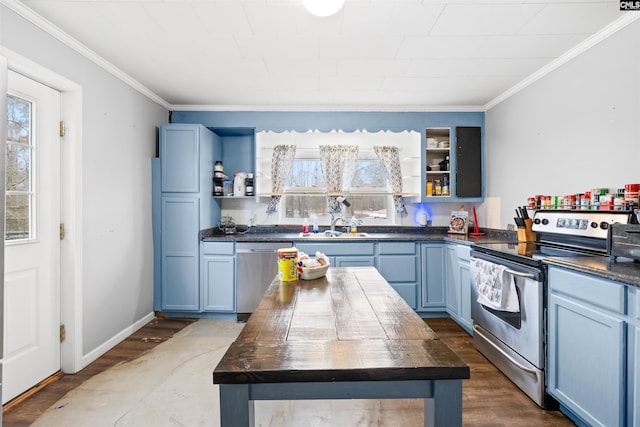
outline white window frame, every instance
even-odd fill
[[[325,144],[348,145],[359,145],[358,159],[377,159],[373,147],[377,145],[394,145],[400,148],[401,165],[403,174],[403,190],[404,194],[419,196],[420,192],[421,148],[421,133],[413,131],[393,132],[389,131],[373,132],[362,131],[350,132],[337,131],[325,132],[314,131],[302,132],[289,131],[283,132],[262,131],[257,133],[256,140],[256,185],[259,201],[267,203],[271,189],[271,156],[275,145],[284,144],[297,146],[295,159],[319,159],[319,145]],[[389,191],[389,185],[387,181],[387,218],[367,219],[366,225],[395,225],[396,221],[393,198]],[[300,224],[304,218],[286,218],[284,194],[281,199],[276,221],[279,224]],[[365,194],[369,192],[373,195],[380,195],[380,190],[376,188],[359,188],[357,194]],[[331,217],[327,214],[319,218],[319,224],[328,225]],[[316,196],[309,197],[317,197],[326,196],[326,188]],[[321,190],[311,187],[308,192],[313,193]]]

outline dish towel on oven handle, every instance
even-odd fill
[[[478,292],[478,302],[485,306],[496,310],[512,312],[520,312],[519,303],[513,275],[507,271],[507,267],[480,259],[472,258],[471,262],[472,272]]]

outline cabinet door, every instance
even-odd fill
[[[170,124],[161,126],[160,137],[161,181],[161,186],[162,192],[198,192],[200,180],[199,155],[199,126],[195,125],[188,125]]]
[[[203,284],[203,311],[230,312],[235,312],[235,257],[231,256],[226,256],[204,255],[202,264]]]
[[[482,197],[482,160],[481,137],[481,127],[456,127],[456,196],[460,198],[473,197]]]
[[[472,332],[471,307],[471,283],[470,262],[469,260],[459,259],[460,296],[460,303],[459,322],[468,332]]]
[[[390,284],[403,298],[411,308],[415,310],[417,301],[416,294],[418,278],[418,258],[415,254],[415,244],[411,244],[414,255],[379,255],[377,268],[381,274]]]
[[[605,312],[563,296],[552,293],[549,297],[549,360],[548,391],[563,405],[591,425],[616,426],[624,426],[625,394],[625,326],[624,321],[609,315]]]
[[[162,235],[162,309],[177,311],[199,311],[199,278],[198,269],[199,259],[197,238],[199,227],[199,198],[175,198],[163,197],[161,201],[162,211],[161,229]]]
[[[444,264],[444,244],[438,243],[434,244],[421,244],[421,270],[420,305],[422,310],[433,311],[445,310]]]
[[[452,245],[446,245],[445,268],[445,272],[444,276],[446,291],[446,304],[447,312],[457,321],[459,320],[460,312],[460,303],[461,299],[460,290],[460,276],[459,263],[456,246]]]
[[[378,258],[378,269],[382,276],[390,283],[397,282],[410,282],[415,284],[417,281],[417,274],[416,267],[417,259],[416,255],[380,255]]]
[[[631,408],[633,408],[633,414],[630,414],[633,418],[632,426],[636,427],[640,427],[640,326],[635,327],[635,347],[633,351],[633,357],[634,373],[631,377],[633,382],[632,387],[633,392],[632,395]],[[637,315],[640,316],[640,311]]]

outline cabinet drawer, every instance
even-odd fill
[[[460,260],[469,261],[470,261],[470,253],[471,249],[470,246],[461,244],[457,244],[456,247],[457,255]]]
[[[209,255],[234,255],[235,251],[234,243],[230,242],[203,242],[203,253]]]
[[[551,291],[568,295],[577,300],[583,301],[593,306],[601,307],[614,312],[624,314],[625,310],[625,299],[626,285],[589,275],[576,272],[555,267],[549,267],[549,287]]]
[[[406,256],[380,256],[378,262],[378,268],[383,277],[389,282],[408,282],[417,283],[417,277],[416,256],[404,255]]]
[[[365,256],[369,255],[374,256],[374,242],[342,243],[327,243],[297,242],[293,242],[297,249],[313,256],[317,250],[328,256],[353,255]]]
[[[395,254],[410,254],[412,255],[416,253],[416,244],[413,242],[378,242],[379,252],[380,255]]]

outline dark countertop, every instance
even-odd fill
[[[472,237],[467,235],[449,234],[446,227],[359,227],[357,231],[369,234],[369,237],[343,238],[321,237],[299,237],[300,229],[295,226],[261,226],[251,228],[248,232],[231,235],[224,235],[216,227],[200,231],[200,241],[258,242],[288,242],[299,241],[322,242],[384,241],[445,241],[471,245],[480,245],[490,243],[517,242],[517,236],[515,232],[502,230],[486,230],[487,235],[479,237]],[[640,263],[626,258],[619,258],[615,262],[612,257],[588,256],[577,256],[573,257],[546,257],[544,263],[562,266],[576,271],[635,286],[640,288]],[[328,228],[322,226],[321,233]]]
[[[469,367],[457,354],[453,352],[405,302],[373,267],[331,267],[325,277],[308,281],[282,282],[276,279],[271,283],[263,298],[238,337],[231,345],[214,371],[213,378],[215,384],[237,384],[260,383],[422,380],[443,379],[468,379],[470,375]]]
[[[358,233],[367,233],[370,236],[349,238],[349,233],[345,233],[339,238],[322,236],[327,227],[322,227],[320,233],[311,237],[300,237],[299,227],[283,226],[272,226],[268,227],[254,227],[247,232],[228,235],[223,234],[216,227],[200,231],[200,241],[267,242],[290,242],[294,241],[341,242],[366,241],[382,241],[387,240],[400,241],[404,240],[413,241],[453,241],[464,244],[472,244],[507,241],[515,241],[517,237],[515,232],[499,230],[487,230],[486,236],[472,237],[467,235],[447,234],[447,227],[358,227]]]
[[[620,282],[633,286],[640,287],[640,263],[627,258],[619,258],[615,261],[613,257],[603,256],[576,256],[574,257],[550,257],[545,259],[544,262],[550,265],[555,265],[567,268],[578,272],[590,274],[603,278]]]

